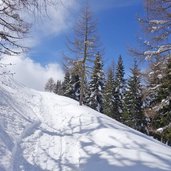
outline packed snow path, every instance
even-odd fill
[[[115,171],[171,171],[171,148],[164,145],[148,136],[142,134],[121,124],[116,121],[85,106],[80,107],[77,101],[50,93],[36,91],[23,87],[13,80],[5,80],[9,85],[1,84],[0,87],[0,171]]]

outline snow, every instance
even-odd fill
[[[146,57],[145,59],[147,60],[151,60],[152,56],[160,54],[167,51],[171,50],[171,44],[165,44],[167,45],[163,45],[159,46],[157,50],[155,50],[145,51],[144,54]]]
[[[157,78],[161,80],[163,77],[162,73],[161,75],[160,73],[158,76],[157,74]]]
[[[150,20],[150,23],[153,24],[162,25],[168,23],[168,20]]]
[[[161,128],[159,128],[155,131],[158,133],[163,133],[163,131],[169,128],[171,128],[171,121],[169,124]]]
[[[167,45],[161,45],[158,50],[157,53],[161,53],[166,51],[171,50],[171,45],[169,44],[165,44]]]
[[[149,59],[150,61],[152,56],[157,54],[157,52],[155,51],[145,51],[144,54],[146,57],[145,59],[148,61]]]
[[[163,128],[158,128],[156,131],[156,132],[161,133],[163,132]]]
[[[108,117],[85,106],[79,106],[78,102],[65,97],[46,92],[41,92],[26,88],[10,78],[2,81],[7,83],[0,85],[0,167],[0,171],[85,171],[111,171],[115,170],[120,171],[130,171],[134,170],[143,171],[171,171],[171,148],[157,141],[152,138],[138,132]]]
[[[150,42],[148,41],[144,41],[144,45],[145,44],[149,46],[150,44]]]
[[[153,33],[154,32],[160,29],[161,27],[152,26],[151,32]]]

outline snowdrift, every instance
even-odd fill
[[[45,92],[40,92],[26,88],[11,79],[5,79],[0,84],[0,171],[115,171],[171,171],[171,148],[166,146],[151,138],[121,124],[116,121],[85,106],[81,107],[79,106],[78,102],[68,98]]]

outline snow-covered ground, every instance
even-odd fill
[[[40,92],[26,88],[11,79],[3,79],[4,83],[0,82],[0,171],[115,171],[171,171],[171,148],[166,146],[151,138],[121,124],[116,121],[85,106],[79,106],[78,102],[68,98],[45,92]]]

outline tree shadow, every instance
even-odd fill
[[[145,138],[148,143],[152,145],[156,145],[156,141],[151,138],[138,132],[131,129],[117,122],[105,117],[101,116],[93,116],[86,121],[84,120],[85,114],[81,114],[78,116],[72,116],[68,115],[70,119],[68,123],[64,129],[60,132],[51,132],[45,131],[43,132],[49,135],[58,136],[62,138],[67,137],[73,138],[76,137],[78,142],[80,146],[79,148],[80,152],[79,161],[79,167],[73,163],[68,159],[65,160],[65,163],[61,163],[63,156],[61,156],[61,159],[56,161],[60,166],[60,171],[62,171],[64,166],[70,170],[77,171],[75,170],[88,171],[105,171],[103,170],[110,171],[116,170],[123,171],[133,170],[144,171],[159,171],[164,170],[171,171],[171,155],[165,154],[161,154],[161,150],[152,151],[154,150],[150,148],[151,146],[132,138],[132,134],[137,138],[143,139]],[[109,129],[118,130],[125,138],[129,140],[128,142],[122,142],[122,137],[121,139],[117,137],[118,135],[113,134],[109,134],[107,138],[112,141],[100,144],[94,137],[99,131]],[[145,155],[155,160],[153,162],[150,158],[148,162],[145,158]],[[124,155],[122,151],[124,151],[132,154],[134,157],[131,156],[131,154],[127,155],[127,154]],[[162,166],[160,167],[156,161],[162,162]],[[161,148],[168,148],[159,143]],[[77,119],[77,124],[72,120]],[[52,156],[49,155],[48,157],[54,160]],[[113,142],[117,142],[116,144],[111,143]],[[103,140],[103,134],[102,137]]]
[[[17,137],[21,135],[23,130],[25,129],[26,125],[35,123],[34,122],[34,120],[24,115],[24,110],[21,109],[25,107],[25,106],[20,107],[21,104],[16,103],[16,101],[11,95],[9,92],[2,88],[0,90],[0,108],[1,106],[0,115],[0,159],[4,158],[8,158],[5,160],[9,160],[8,163],[11,164],[13,159],[9,157],[13,156],[13,151],[15,148],[17,140]],[[13,166],[8,166],[3,163],[0,160],[0,171],[5,171],[9,170],[9,167],[13,167],[13,171],[20,171],[23,169],[26,171],[46,171],[48,170],[44,170],[38,166],[37,167],[37,163],[31,164],[23,157],[23,152],[20,146],[17,148],[19,156],[15,156],[16,160]],[[7,156],[7,152],[8,154],[10,156]]]
[[[68,112],[68,114],[64,113],[67,117],[68,121],[60,131],[52,127],[49,127],[41,125],[36,129],[42,133],[34,140],[35,133],[25,138],[21,144],[19,151],[18,162],[15,167],[15,171],[21,171],[20,165],[26,171],[52,171],[47,167],[53,163],[56,163],[55,171],[62,171],[66,170],[75,171],[111,171],[115,170],[124,171],[132,170],[145,171],[159,171],[163,170],[167,171],[171,171],[171,154],[165,154],[160,150],[156,149],[154,152],[151,148],[152,145],[156,146],[156,140],[125,126],[118,122],[112,119],[86,107],[83,107],[82,113],[74,115]],[[7,127],[2,127],[0,124],[0,140],[6,147],[11,154],[15,145],[14,138],[7,128],[14,129],[13,124],[13,120],[11,119]],[[20,122],[25,124],[34,122],[33,120],[23,115],[22,111],[18,111],[17,106],[19,104],[15,104],[15,99],[12,99],[8,93],[0,92],[0,96],[3,95],[3,97],[13,110],[13,115],[18,113],[18,116],[10,116],[13,118],[20,116]],[[34,147],[38,150],[32,151],[32,164],[27,157],[23,155],[25,148]],[[49,138],[45,149],[39,142],[43,136],[54,138],[54,143]],[[68,156],[68,150],[73,147],[69,140],[73,140],[75,147],[78,151],[73,152],[72,156]],[[45,170],[40,161],[40,159],[43,155],[46,156],[44,160],[46,166]],[[58,150],[59,156],[52,155],[49,149]],[[148,140],[149,145],[143,142],[140,142],[139,138]],[[76,162],[71,158],[77,153],[78,161]],[[7,171],[4,166],[0,164],[0,171]],[[161,149],[167,150],[165,146],[157,143]],[[61,106],[61,113],[63,108],[70,104],[69,102]],[[55,143],[59,144],[58,149],[55,149]],[[5,106],[5,101],[1,101],[0,104]],[[145,156],[149,157],[149,162],[145,157]],[[156,161],[161,162],[161,164],[155,163]],[[155,160],[151,162],[150,157]],[[21,129],[17,134],[22,133]],[[66,149],[61,149],[65,146]],[[118,135],[119,132],[122,135]],[[0,146],[0,152],[2,149]],[[2,118],[1,114],[0,121]],[[135,138],[133,138],[132,133]],[[124,137],[124,142],[122,137]]]

